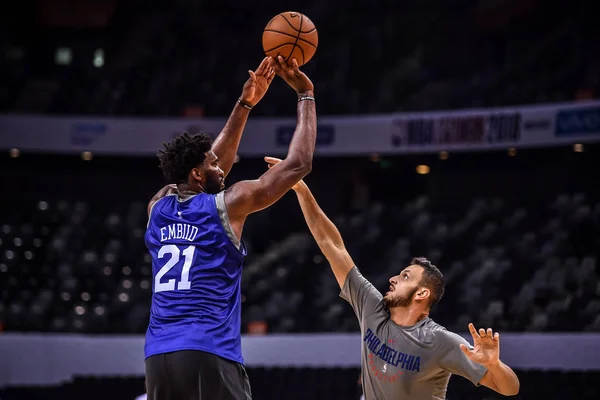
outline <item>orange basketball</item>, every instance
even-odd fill
[[[318,44],[318,35],[317,30],[314,24],[309,18],[302,14],[297,12],[284,12],[277,15],[268,22],[263,32],[262,41],[263,48],[267,56],[276,57],[280,55],[284,58],[287,63],[291,65],[291,61],[294,57],[300,66],[306,64],[315,54]]]

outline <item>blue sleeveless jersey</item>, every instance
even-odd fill
[[[150,320],[146,336],[145,351],[146,358],[153,355],[182,350],[199,350],[211,353],[236,362],[243,363],[241,348],[241,280],[243,259],[247,252],[242,241],[237,248],[233,241],[237,241],[231,230],[225,208],[222,191],[219,195],[198,194],[182,202],[176,195],[169,195],[155,203],[151,211],[145,238],[146,245],[152,257],[153,290]]]

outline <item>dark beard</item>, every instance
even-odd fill
[[[414,295],[417,291],[419,287],[416,287],[407,294],[406,296],[393,298],[391,299],[386,297],[384,300],[385,306],[389,309],[395,307],[408,307],[412,302]]]
[[[221,180],[219,179],[213,179],[215,180],[210,180],[205,183],[205,189],[206,193],[211,194],[217,194],[222,191],[221,190]]]

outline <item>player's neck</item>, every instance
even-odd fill
[[[415,307],[412,305],[405,307],[394,307],[389,309],[390,313],[390,319],[395,323],[400,326],[410,326],[414,325],[425,318],[427,318],[429,314],[427,310],[424,310],[420,307]]]
[[[178,194],[180,198],[185,198],[193,196],[202,192],[203,192],[202,187],[198,188],[198,187],[194,188],[190,185],[188,184],[179,184],[178,186],[177,184]]]

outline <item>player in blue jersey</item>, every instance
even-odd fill
[[[145,240],[153,261],[153,292],[150,319],[145,346],[148,400],[232,400],[251,399],[250,385],[244,368],[241,347],[241,272],[246,249],[242,240],[242,230],[247,216],[272,205],[311,170],[316,137],[316,115],[313,83],[299,70],[296,61],[289,67],[280,56],[277,61],[266,57],[244,86],[240,99],[223,130],[214,142],[205,134],[178,136],[164,146],[158,155],[163,173],[172,184],[162,189],[148,204],[149,220]],[[224,180],[232,166],[249,111],[264,95],[276,73],[297,93],[297,124],[286,159],[255,180],[240,181],[224,191]]]

